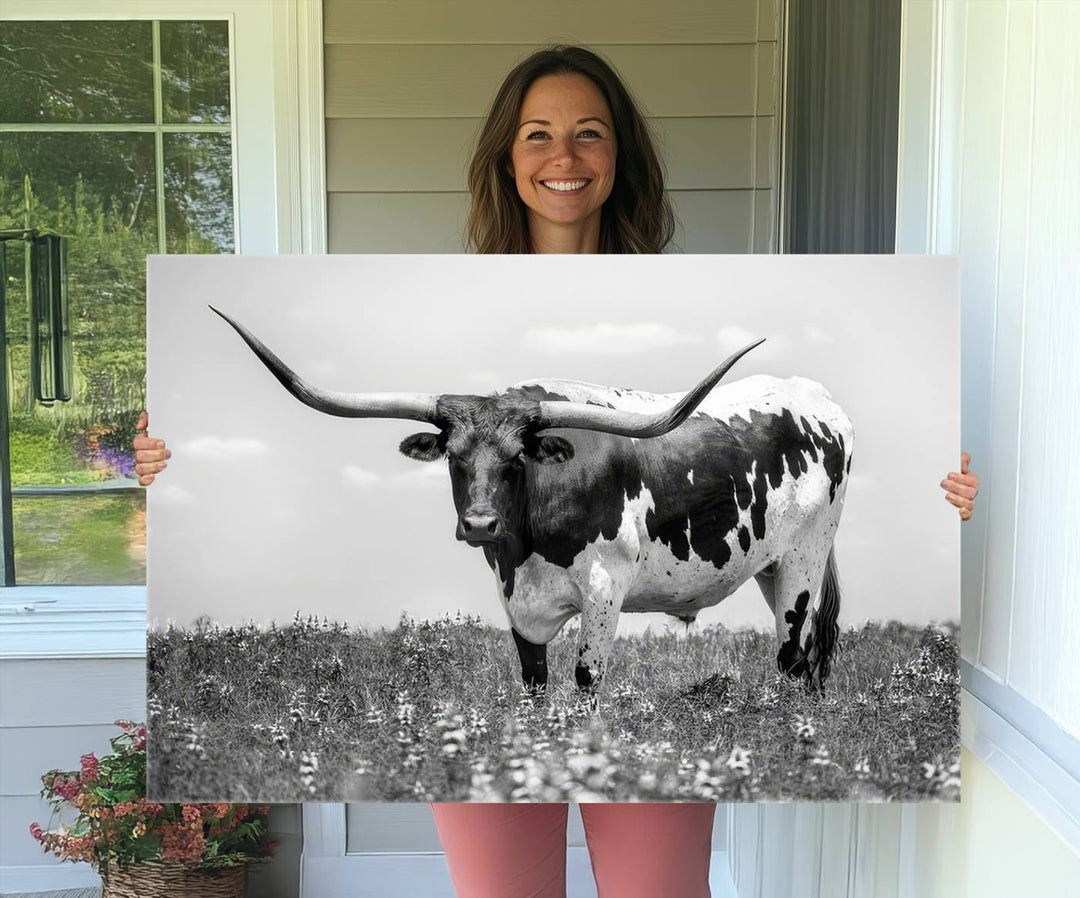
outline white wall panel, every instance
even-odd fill
[[[1035,28],[1030,204],[1032,212],[1027,246],[1019,487],[1015,588],[1009,683],[1080,738],[1080,701],[1075,662],[1080,639],[1080,467],[1073,461],[1080,438],[1080,257],[1077,247],[1080,217],[1080,77],[1075,48],[1080,45],[1080,3],[1042,2],[1036,7]]]

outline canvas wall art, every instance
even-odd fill
[[[503,256],[152,257],[149,264],[149,433],[167,440],[173,459],[150,488],[148,518],[149,795],[157,800],[499,801],[959,800],[959,520],[938,484],[959,463],[958,290],[955,258],[668,256]]]

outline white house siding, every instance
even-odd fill
[[[641,0],[607,0],[585,3],[563,0],[538,5],[521,0],[450,3],[433,0],[328,0],[324,4],[328,220],[330,252],[461,252],[467,204],[465,174],[474,139],[497,86],[512,66],[535,48],[557,42],[587,44],[606,56],[624,77],[648,113],[669,171],[668,184],[679,221],[676,243],[685,252],[775,252],[778,192],[775,188],[779,94],[779,0],[675,0],[667,5]]]

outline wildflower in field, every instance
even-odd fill
[[[722,795],[723,791],[724,779],[716,762],[701,758],[696,761],[692,789],[693,795],[700,799],[710,801],[718,800]]]
[[[823,746],[817,746],[808,761],[813,765],[825,767],[835,764],[830,757],[828,750]]]
[[[483,736],[487,734],[489,726],[487,719],[475,709],[470,709],[469,714],[469,728],[473,735],[478,736]]]
[[[185,744],[185,748],[196,757],[201,760],[205,759],[205,750],[202,744],[202,728],[193,722],[188,722]]]
[[[725,764],[727,768],[733,775],[741,777],[746,777],[750,775],[750,751],[742,749],[736,746],[732,750]]]
[[[446,705],[442,714],[436,722],[436,726],[441,734],[442,754],[453,757],[457,755],[463,751],[466,745],[466,733],[464,727],[464,718],[459,714],[448,714],[449,706]]]
[[[808,716],[796,715],[792,726],[796,739],[804,745],[808,745],[814,742],[816,735],[816,730],[813,724],[812,718]]]
[[[292,757],[292,751],[290,745],[290,738],[283,725],[279,724],[275,724],[270,727],[272,741],[277,748],[282,759],[288,759]]]
[[[372,708],[367,711],[366,718],[367,723],[377,727],[382,725],[385,719],[385,714],[383,710],[378,708]]]
[[[486,759],[480,757],[471,766],[471,774],[469,800],[473,802],[504,802],[506,797],[494,787],[495,776],[489,770]]]
[[[396,716],[400,725],[404,727],[412,727],[416,710],[416,706],[409,700],[409,694],[406,689],[397,693],[397,703]]]
[[[961,785],[960,776],[960,763],[958,757],[947,765],[940,760],[933,763],[923,762],[922,766],[929,791],[934,794],[959,791]]]
[[[317,753],[313,752],[302,752],[299,769],[301,783],[302,783],[309,793],[314,794],[317,790],[317,786],[315,780],[315,774],[318,770],[318,762]]]
[[[574,780],[573,789],[578,794],[582,786],[587,792],[602,794],[613,786],[612,778],[617,769],[609,755],[609,741],[601,730],[590,727],[576,735],[572,747],[567,750],[566,766]],[[572,800],[604,800],[602,799],[583,799],[579,795]]]
[[[869,759],[864,757],[857,762],[852,769],[855,775],[861,778],[868,777],[870,774]]]

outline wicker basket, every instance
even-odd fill
[[[114,868],[102,877],[102,898],[245,898],[248,868],[245,864],[215,869],[201,869],[178,863],[137,863],[125,869]]]

